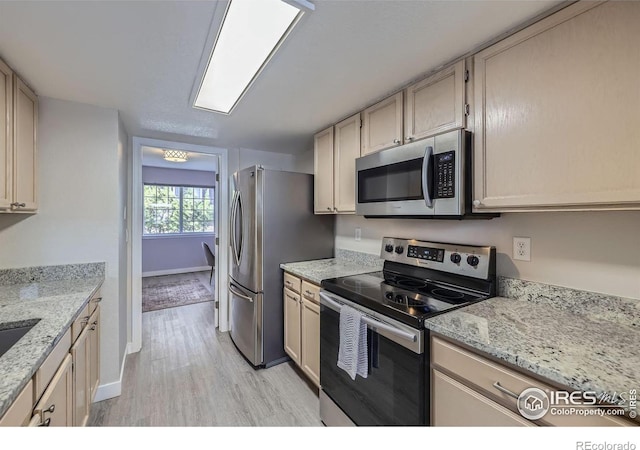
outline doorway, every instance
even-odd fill
[[[132,270],[131,335],[131,353],[142,349],[142,312],[206,301],[216,301],[215,322],[220,331],[228,331],[226,273],[227,247],[219,244],[227,241],[228,226],[227,211],[228,194],[227,149],[153,139],[133,137],[132,187]],[[216,258],[212,268],[204,247],[208,247]]]

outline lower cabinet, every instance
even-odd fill
[[[299,279],[285,272],[285,279],[289,281],[283,291],[284,313],[284,346],[286,352],[316,386],[320,387],[320,312],[319,297],[320,287],[314,284]]]
[[[85,426],[89,419],[90,409],[99,384],[100,360],[100,314],[99,301],[102,299],[97,292],[63,336],[7,411],[0,419],[0,426]]]
[[[40,425],[45,426],[50,426],[65,427],[73,425],[73,389],[72,356],[67,355],[39,401],[34,409],[34,414],[40,415]]]

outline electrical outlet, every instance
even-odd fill
[[[528,237],[513,237],[513,260],[531,261],[531,239]]]
[[[360,241],[361,239],[361,229],[362,228],[359,227],[355,228],[355,239],[356,241]]]

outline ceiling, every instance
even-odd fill
[[[217,156],[202,153],[188,152],[188,160],[185,162],[175,162],[167,161],[163,158],[164,154],[163,149],[149,146],[142,146],[142,165],[145,166],[166,168],[175,169],[201,170],[210,171],[217,171]]]
[[[255,149],[295,154],[312,148],[312,134],[361,109],[439,66],[469,51],[559,3],[554,1],[410,1],[315,0],[316,10],[305,15],[230,116],[193,109],[189,102],[211,25],[220,18],[226,2],[206,1],[0,1],[0,54],[40,95],[118,109],[130,135],[164,139],[178,139],[222,147]]]

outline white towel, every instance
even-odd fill
[[[342,305],[340,312],[340,342],[338,356],[337,366],[347,372],[353,381],[358,374],[365,379],[368,375],[368,359],[367,328],[366,324],[363,320],[363,314],[357,310],[346,305]]]

